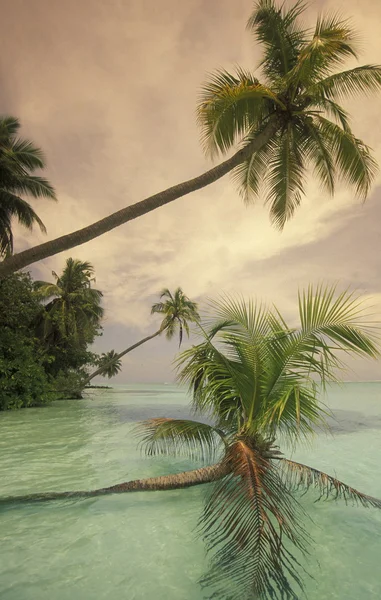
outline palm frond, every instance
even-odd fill
[[[288,82],[295,93],[301,85],[306,89],[312,84],[331,73],[333,69],[342,64],[350,57],[357,58],[357,35],[347,19],[343,19],[337,14],[332,14],[318,18],[313,36],[310,42],[306,43],[300,52],[297,63],[293,69],[288,75]]]
[[[0,207],[0,256],[5,257],[13,253],[13,237],[10,214],[5,211],[1,211],[1,204]]]
[[[332,476],[306,465],[287,459],[280,459],[280,468],[285,470],[285,482],[292,491],[301,490],[305,492],[311,488],[318,491],[319,496],[316,501],[323,499],[343,500],[347,504],[350,502],[367,508],[372,507],[381,509],[381,500],[362,493]]]
[[[354,292],[345,291],[336,295],[336,286],[325,286],[320,285],[315,288],[310,285],[306,291],[298,294],[299,304],[299,313],[301,324],[301,334],[310,336],[312,333],[316,343],[324,344],[324,338],[328,338],[338,345],[341,349],[372,358],[376,358],[380,355],[378,346],[379,338],[379,327],[370,322],[361,300]]]
[[[135,429],[135,434],[141,438],[141,444],[148,456],[157,455],[166,455],[185,456],[193,460],[212,461],[219,458],[224,447],[225,439],[221,430],[206,424],[190,420],[184,420],[165,418],[154,418],[138,424]]]
[[[10,156],[16,163],[29,170],[43,169],[45,166],[45,158],[44,154],[40,148],[36,147],[33,143],[28,140],[20,139],[13,139],[10,151],[11,155]]]
[[[20,121],[16,118],[12,116],[0,116],[0,143],[2,144],[7,141],[11,138],[16,135],[20,127]]]
[[[174,302],[174,298],[172,294],[168,288],[163,288],[160,293],[159,296],[161,298],[166,298],[173,302]]]
[[[32,231],[34,223],[38,225],[43,233],[47,232],[44,224],[30,205],[30,204],[18,196],[4,189],[0,189],[0,254],[4,254],[7,252],[12,252],[13,248],[12,218],[16,218],[20,224]]]
[[[261,67],[270,81],[276,82],[287,74],[296,64],[300,50],[306,39],[306,32],[298,23],[299,16],[305,11],[307,4],[303,1],[299,0],[289,9],[285,8],[284,3],[280,9],[273,0],[260,0],[255,3],[255,8],[247,23],[247,28],[252,31],[256,39],[264,48],[264,56],[261,63]]]
[[[164,310],[165,304],[161,302],[160,303],[156,303],[152,305],[151,310],[151,314],[162,313]]]
[[[20,193],[28,194],[36,198],[45,197],[50,199],[57,200],[55,191],[53,187],[48,180],[42,177],[29,175],[25,175],[16,177],[14,184],[9,187]]]
[[[308,386],[298,374],[283,372],[271,389],[271,393],[267,395],[266,402],[262,402],[261,411],[257,417],[258,430],[267,435],[285,435],[289,441],[295,442],[302,437],[307,438],[314,434],[316,428],[327,429],[326,417],[330,414],[321,404],[316,384],[312,382]]]
[[[351,69],[335,73],[313,84],[308,88],[307,92],[312,97],[316,98],[331,99],[335,98],[344,99],[351,97],[357,94],[369,94],[379,91],[381,87],[381,66],[377,65],[367,64]]]
[[[62,295],[62,290],[58,285],[47,282],[38,280],[34,282],[34,288],[36,292],[42,298],[47,299],[53,297],[58,297]]]
[[[262,184],[263,184],[271,155],[277,142],[279,135],[277,135],[258,151],[254,153],[248,158],[237,166],[232,172],[232,178],[236,185],[241,196],[246,204],[250,204],[259,196]],[[245,145],[252,142],[257,133],[250,132],[245,139]]]
[[[100,358],[96,361],[97,367],[103,367],[103,369],[100,373],[100,375],[106,377],[106,376],[110,379],[116,375],[121,371],[122,366],[122,362],[117,352],[113,350],[102,354]]]
[[[370,149],[360,140],[356,138],[350,131],[345,131],[335,124],[321,116],[317,116],[316,119],[321,132],[330,148],[330,150],[335,159],[338,177],[342,179],[349,185],[354,187],[356,192],[359,197],[365,200],[369,193],[371,185],[374,179],[378,169],[377,163],[371,155]]]
[[[239,70],[236,76],[222,70],[211,75],[209,81],[203,86],[200,100],[197,111],[198,121],[201,128],[201,139],[205,152],[213,157],[219,153],[225,153],[239,140],[247,134],[251,128],[253,131],[260,122],[267,113],[265,99],[272,101],[275,106],[278,101],[276,95],[267,87],[263,85],[249,73]]]
[[[38,224],[42,232],[46,233],[46,229],[45,226],[28,202],[4,189],[0,189],[0,194],[1,210],[7,212],[12,217],[16,217],[23,226],[31,230],[34,224]]]
[[[333,100],[323,96],[321,97],[315,97],[313,101],[315,108],[322,108],[326,114],[329,118],[333,118],[341,127],[344,131],[351,132],[349,120],[349,115],[347,111]]]
[[[207,414],[214,418],[220,428],[238,431],[244,420],[244,408],[241,398],[253,400],[253,383],[237,362],[230,361],[208,341],[183,352],[176,361],[179,381],[187,385],[192,396],[192,406],[196,414]]]
[[[312,119],[307,118],[302,121],[301,134],[303,138],[303,149],[305,157],[312,165],[314,169],[314,173],[319,180],[324,190],[333,195],[335,188],[335,179],[336,177],[335,164],[331,149],[320,129],[316,127]]]
[[[274,150],[266,175],[266,185],[267,189],[266,204],[270,204],[270,217],[273,224],[282,231],[285,224],[293,215],[296,209],[299,205],[304,191],[305,169],[305,162],[302,149],[298,143],[295,130],[289,122],[283,133],[276,148]]]
[[[200,528],[208,550],[211,554],[209,571],[201,580],[202,585],[207,587],[209,593],[214,592],[208,597],[237,598],[261,597],[268,600],[279,597],[296,600],[298,597],[292,587],[291,582],[303,590],[303,585],[297,570],[299,565],[293,554],[284,544],[284,537],[302,553],[307,551],[308,537],[301,525],[302,508],[284,486],[276,468],[244,440],[239,440],[230,447],[225,458],[227,469],[231,474],[212,485],[200,523]]]

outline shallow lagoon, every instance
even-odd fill
[[[200,487],[186,490],[118,495],[82,500],[67,500],[38,504],[28,503],[0,506],[0,599],[5,600],[99,600],[117,597],[121,600],[198,600],[204,596],[196,582],[204,569],[205,557],[203,543],[195,538],[194,529],[201,510],[204,493]],[[188,414],[186,392],[173,385],[136,384],[95,391],[83,401],[60,401],[50,407],[0,414],[0,496],[6,496],[40,491],[86,489],[105,486],[129,479],[157,475],[193,467],[194,463],[179,460],[147,459],[141,456],[131,432],[135,422],[149,417],[162,416],[183,417]],[[303,504],[314,519],[307,527],[315,540],[315,549],[308,568],[316,580],[305,580],[309,599],[365,600],[381,598],[381,511],[325,502],[314,504],[314,495],[303,497]],[[381,497],[381,383],[350,383],[330,388],[327,403],[335,410],[334,437],[318,436],[312,446],[299,448],[293,457],[335,475],[361,491]]]

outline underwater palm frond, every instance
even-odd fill
[[[266,599],[277,598],[279,593],[282,598],[297,599],[297,595],[293,590],[289,582],[288,577],[303,590],[303,586],[299,573],[297,560],[286,547],[283,540],[287,538],[300,552],[306,552],[308,547],[308,537],[301,525],[302,510],[299,504],[283,485],[276,468],[245,440],[237,440],[229,449],[225,458],[230,474],[214,484],[207,498],[206,505],[200,521],[200,528],[208,550],[211,554],[209,572],[202,578],[201,583],[214,593],[211,597],[226,598],[239,598],[260,597]]]

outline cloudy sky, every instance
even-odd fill
[[[45,151],[48,161],[47,175],[57,188],[59,204],[37,201],[34,206],[47,226],[49,239],[79,228],[162,189],[196,175],[211,166],[201,151],[195,113],[199,89],[207,73],[220,66],[230,69],[236,64],[254,69],[261,54],[244,28],[252,7],[252,0],[92,0],[34,0],[8,0],[2,11],[0,68],[1,72],[0,112],[16,115],[22,121],[22,134],[34,140]],[[369,200],[363,207],[348,190],[340,189],[334,199],[325,197],[311,179],[303,206],[282,234],[271,228],[266,211],[259,205],[245,209],[228,178],[121,227],[93,241],[33,266],[33,275],[48,280],[52,269],[60,270],[68,256],[92,261],[96,269],[97,287],[103,291],[106,313],[103,336],[97,343],[97,350],[122,349],[156,329],[159,320],[150,316],[150,307],[161,288],[181,286],[186,294],[201,303],[222,292],[237,292],[275,302],[291,319],[295,313],[297,289],[311,282],[338,281],[340,286],[352,286],[371,297],[381,320],[381,193],[379,176]],[[320,10],[342,9],[345,15],[352,16],[362,37],[362,63],[381,63],[381,3],[376,0],[319,1],[312,4],[305,18],[312,23]],[[114,381],[169,381],[173,379],[172,361],[177,350],[177,343],[158,338],[125,358],[123,373]],[[381,97],[356,99],[346,106],[352,112],[355,134],[371,146],[381,165],[380,113]],[[381,365],[356,361],[349,379],[381,379]],[[47,238],[36,231],[32,236],[17,228],[16,251],[43,241]]]

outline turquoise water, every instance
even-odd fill
[[[65,500],[39,504],[30,503],[0,506],[0,600],[96,600],[116,598],[120,600],[199,600],[203,597],[197,582],[206,564],[203,543],[195,538],[194,529],[202,507],[204,492],[200,487],[186,490],[118,495],[82,500]],[[187,461],[163,459],[146,459],[138,452],[131,432],[134,422],[153,416],[185,417],[187,413],[185,393],[173,385],[140,384],[99,391],[82,401],[60,401],[49,407],[0,414],[0,497],[40,491],[86,489],[106,486],[130,479],[173,472],[195,466]],[[369,600],[381,598],[381,511],[324,502],[315,505],[310,494],[302,500],[315,522],[307,525],[316,542],[308,567],[316,579],[305,581],[309,599]],[[366,383],[331,388],[327,402],[335,410],[334,437],[318,436],[312,447],[299,448],[294,458],[331,473],[364,492],[381,498],[381,383]]]

